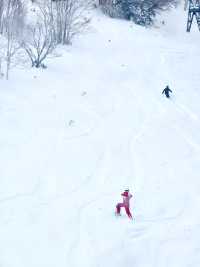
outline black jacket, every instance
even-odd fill
[[[165,94],[169,94],[170,91],[172,94],[172,90],[167,86],[163,91],[162,94],[165,93]]]

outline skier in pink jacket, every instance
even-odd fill
[[[129,189],[127,189],[121,194],[123,198],[123,203],[118,203],[116,206],[116,215],[121,215],[120,212],[121,208],[124,207],[126,212],[126,213],[130,219],[132,219],[132,215],[129,208],[130,204],[129,206],[130,198],[131,200],[132,196],[129,192]]]

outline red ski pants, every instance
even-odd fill
[[[117,214],[120,214],[120,211],[122,207],[124,207],[126,212],[127,216],[132,219],[132,215],[130,211],[129,206],[128,206],[123,203],[118,203],[116,207],[116,210]]]

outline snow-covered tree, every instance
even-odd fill
[[[134,21],[137,24],[145,26],[151,25],[153,22],[153,20],[157,13],[166,9],[176,4],[178,0],[113,0],[112,5],[113,12],[114,16],[123,18]],[[110,3],[108,4],[109,12],[106,13],[110,12],[111,7]]]

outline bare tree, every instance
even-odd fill
[[[22,43],[22,46],[26,52],[31,62],[32,66],[37,68],[44,67],[43,61],[46,59],[48,55],[52,53],[56,46],[56,40],[54,39],[53,24],[52,17],[50,12],[46,5],[42,5],[38,5],[38,9],[36,11],[36,23],[29,25],[26,26],[25,37]]]
[[[5,57],[6,65],[6,79],[10,78],[9,77],[9,71],[11,66],[12,60],[19,49],[20,47],[19,42],[20,44],[19,40],[22,34],[23,30],[24,21],[24,17],[25,13],[23,3],[19,0],[7,0],[5,1],[4,1],[3,22],[3,35],[5,36],[6,40],[6,48],[5,46],[6,53]]]
[[[0,37],[0,78],[4,77],[3,76],[3,69],[2,71],[3,59],[5,58],[5,54],[3,53],[5,53],[5,49],[3,37],[1,35]]]
[[[3,30],[3,19],[4,5],[4,0],[0,0],[0,34],[2,34]]]
[[[48,4],[51,10],[54,26],[54,34],[57,41],[57,43],[66,44],[71,44],[71,42],[74,36],[83,32],[87,27],[90,21],[90,20],[87,15],[88,10],[92,7],[93,0],[54,0],[53,3],[49,0],[49,4]]]

